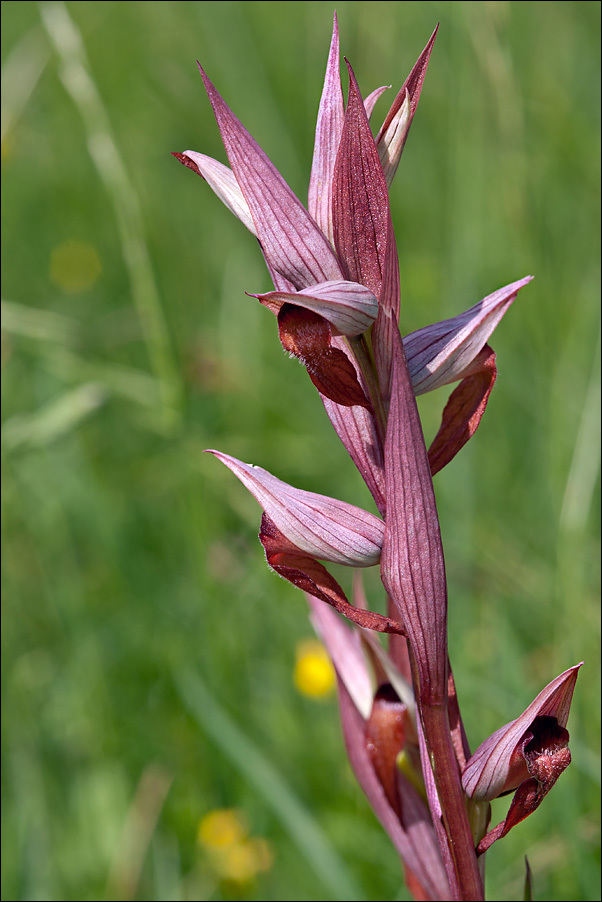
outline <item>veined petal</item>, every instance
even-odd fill
[[[397,169],[401,155],[411,123],[411,103],[409,93],[406,88],[404,100],[377,145],[382,167],[388,187],[390,187]]]
[[[206,90],[214,111],[224,145],[233,171],[251,212],[256,232],[269,265],[299,290],[315,283],[341,278],[341,271],[332,248],[327,239],[264,152],[228,107],[199,64]]]
[[[213,454],[233,472],[254,496],[270,519],[280,531],[297,549],[316,558],[354,567],[371,566],[379,562],[384,532],[384,523],[376,516],[352,505],[329,497],[297,489],[280,480],[262,468],[246,464],[228,455],[212,450]]]
[[[519,290],[529,283],[533,277],[528,276],[499,289],[456,317],[439,322],[409,334],[403,341],[415,395],[419,395],[458,380],[463,377],[514,300]]]
[[[339,40],[337,16],[335,12],[332,38],[316,125],[314,152],[311,171],[308,198],[308,210],[333,247],[333,236],[332,205],[333,173],[340,142],[344,117],[344,103],[340,75]]]
[[[172,154],[181,162],[204,178],[215,193],[237,218],[257,237],[256,231],[250,210],[234,174],[231,169],[220,162],[206,155],[193,151],[188,150],[182,154],[176,153]]]
[[[465,791],[471,798],[479,800],[492,800],[502,793],[514,788],[528,775],[524,767],[518,769],[517,781],[512,783],[513,768],[517,768],[516,751],[535,720],[542,717],[550,717],[555,719],[560,728],[565,728],[568,720],[570,706],[578,672],[582,664],[579,664],[562,673],[546,686],[518,718],[502,727],[481,744],[469,760],[463,774],[462,783]]]
[[[359,283],[337,280],[314,285],[310,288],[298,293],[275,292],[254,295],[260,302],[277,313],[285,302],[311,310],[326,319],[339,334],[350,336],[360,335],[370,327],[376,318],[378,311],[378,300],[369,290]]]
[[[385,85],[376,89],[367,96],[364,101],[364,106],[368,119],[370,119],[376,103],[380,97],[385,91],[390,89],[392,85]]]
[[[376,141],[387,185],[390,186],[396,172],[405,143],[419,100],[421,91],[438,27],[438,25],[396,97],[378,134]]]

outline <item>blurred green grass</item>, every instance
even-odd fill
[[[302,595],[268,573],[257,540],[258,507],[202,449],[216,446],[306,488],[369,506],[366,490],[338,444],[302,368],[282,355],[271,315],[243,295],[270,287],[256,244],[204,185],[169,156],[171,150],[195,149],[224,158],[196,67],[197,58],[300,196],[306,193],[315,118],[330,34],[332,5],[322,2],[73,2],[63,5],[7,2],[2,4],[3,500],[3,899],[403,899],[398,861],[355,784],[341,745],[335,699],[319,702],[299,696],[291,680],[296,643],[311,634]],[[450,646],[471,744],[515,716],[555,674],[584,658],[570,723],[573,764],[539,810],[488,855],[488,899],[520,898],[524,853],[533,867],[536,899],[599,899],[599,175],[599,3],[338,2],[342,47],[366,93],[378,84],[400,85],[438,20],[441,24],[422,100],[391,196],[401,261],[404,331],[458,312],[498,287],[531,272],[535,277],[495,334],[500,377],[478,436],[436,480],[450,585]],[[270,869],[244,885],[222,880],[196,839],[204,815],[224,807],[244,811],[252,835],[267,838],[274,857]],[[445,392],[421,402],[426,433],[435,432]]]

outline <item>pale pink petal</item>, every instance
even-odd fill
[[[335,12],[331,45],[317,119],[313,159],[310,178],[308,201],[308,210],[333,246],[332,197],[333,173],[342,131],[344,115],[344,103],[340,75],[339,41],[337,17]]]
[[[438,29],[438,25],[395,99],[377,136],[377,144],[386,179],[387,185],[390,186],[396,172],[409,130],[418,104],[432,49]]]
[[[255,295],[264,305],[277,312],[284,303],[296,305],[317,313],[329,322],[339,334],[350,336],[358,336],[367,330],[375,320],[378,312],[378,300],[369,290],[359,283],[338,280],[317,284],[301,292],[273,292]]]
[[[499,289],[456,317],[436,323],[412,333],[404,338],[404,348],[415,394],[420,395],[444,385],[461,379],[479,353],[498,324],[513,302],[519,290],[529,283],[533,277],[528,276]]]
[[[210,451],[234,473],[253,495],[271,520],[287,539],[303,552],[316,558],[355,567],[371,566],[379,562],[385,524],[378,517],[355,506],[329,497],[297,489],[280,480],[262,468],[246,464],[230,456],[217,451]]]
[[[376,103],[385,91],[391,89],[390,85],[386,86],[382,86],[376,89],[364,99],[364,106],[368,120],[370,119]]]
[[[194,163],[199,174],[204,178],[215,193],[237,218],[257,237],[255,227],[250,210],[234,174],[231,169],[213,158],[197,152],[188,150],[182,155]]]
[[[579,669],[583,664],[579,664],[562,673],[546,686],[518,718],[502,727],[483,742],[469,760],[463,774],[462,783],[467,794],[472,798],[480,800],[491,800],[510,787],[506,786],[515,750],[532,723],[538,717],[550,716],[556,718],[559,726],[566,727],[573,693]]]

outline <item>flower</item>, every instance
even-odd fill
[[[330,655],[336,670],[342,727],[349,759],[361,787],[403,861],[407,883],[417,898],[430,899],[452,898],[429,811],[419,787],[421,782],[419,757],[416,767],[416,731],[411,689],[378,642],[371,642],[370,633],[352,631],[328,608],[308,596],[312,622]],[[373,675],[377,677],[379,685],[374,691],[368,661],[372,663]],[[407,766],[413,746],[414,762]],[[356,596],[356,605],[362,602]]]
[[[296,648],[296,661],[294,671],[294,683],[300,693],[311,698],[323,698],[330,695],[335,685],[335,673],[329,657],[323,645],[315,639],[301,641]]]
[[[478,801],[488,801],[516,789],[507,817],[500,824],[481,839],[477,851],[482,854],[498,839],[506,835],[511,828],[535,811],[570,762],[571,756],[568,746],[569,735],[566,729],[572,697],[581,663],[562,673],[546,686],[518,718],[498,730],[482,743],[467,763],[462,780],[467,796]]]
[[[261,505],[264,511],[259,536],[265,550],[268,563],[273,570],[303,590],[326,602],[357,624],[380,631],[404,634],[404,628],[393,619],[371,611],[359,610],[349,603],[343,590],[318,559],[353,567],[365,567],[377,564],[380,559],[385,524],[378,517],[355,506],[329,497],[297,489],[281,481],[264,469],[246,464],[230,456],[217,451],[210,451],[236,475]]]
[[[283,482],[262,468],[246,464],[230,456],[217,451],[210,451],[236,475],[261,505],[265,514],[286,539],[294,545],[299,552],[312,557],[348,566],[363,567],[375,565],[380,559],[385,524],[378,517],[355,506],[329,497],[297,489]]]

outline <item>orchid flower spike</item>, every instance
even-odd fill
[[[279,336],[284,348],[305,365],[335,429],[366,482],[382,514],[385,510],[383,413],[389,404],[391,369],[391,329],[399,315],[399,272],[388,195],[418,103],[437,30],[433,33],[392,104],[375,141],[367,119],[384,88],[378,88],[363,101],[351,67],[349,97],[345,108],[341,83],[338,27],[336,16],[318,116],[307,208],[300,202],[271,161],[233,113],[202,69],[201,73],[221,133],[230,166],[192,150],[173,154],[186,166],[201,176],[230,210],[259,241],[276,291],[252,294],[278,317]],[[414,389],[418,394],[454,381],[461,381],[444,412],[441,428],[430,450],[429,460],[433,474],[448,463],[477,429],[496,378],[495,355],[485,342],[529,277],[501,289],[456,318],[421,329],[405,339],[405,351]],[[367,373],[357,356],[365,346],[364,336],[373,346],[380,387],[367,383]]]

